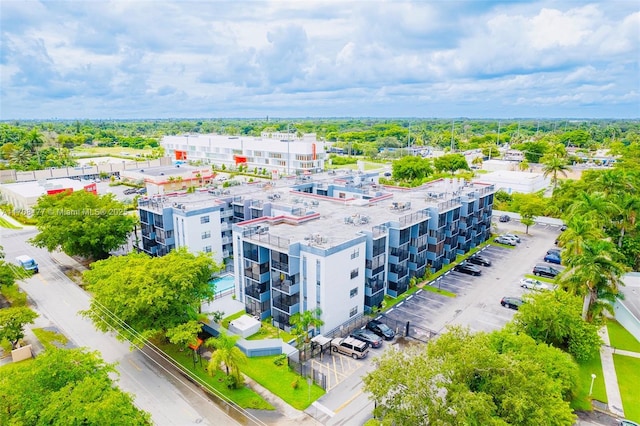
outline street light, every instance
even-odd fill
[[[589,397],[590,395],[591,397],[594,384],[595,378],[596,378],[596,374],[592,373],[591,375],[591,379],[592,377],[589,393]]]

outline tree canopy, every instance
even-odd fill
[[[456,171],[461,170],[470,170],[468,163],[464,155],[460,154],[447,154],[440,157],[434,158],[434,166],[437,171],[447,171],[454,175]]]
[[[87,289],[94,295],[89,309],[83,313],[92,320],[97,328],[105,332],[114,329],[118,332],[121,339],[131,339],[130,327],[147,337],[159,334],[165,334],[169,329],[179,326],[197,318],[201,302],[213,298],[214,288],[209,282],[212,276],[219,268],[211,258],[203,253],[194,255],[182,248],[174,250],[162,257],[153,257],[140,253],[131,253],[125,256],[113,257],[93,263],[90,270],[84,272],[83,278]]]
[[[9,308],[0,309],[0,342],[4,339],[9,341],[14,349],[16,348],[18,343],[24,336],[24,326],[33,323],[38,314],[26,307],[7,307]]]
[[[511,322],[507,326],[508,330],[525,333],[533,338],[536,342],[549,344],[571,354],[579,362],[587,361],[597,354],[602,343],[598,333],[599,325],[584,321],[581,317],[582,304],[581,299],[562,290],[557,291],[532,293],[526,296],[526,303],[521,306]]]
[[[454,327],[426,345],[413,346],[404,350],[390,349],[374,360],[375,369],[363,377],[364,389],[377,404],[373,414],[385,424],[414,425],[422,424],[517,425],[571,425],[575,418],[569,403],[577,378],[577,366],[568,354],[545,344],[539,344],[527,335],[502,332],[472,334],[467,330]]]
[[[30,240],[35,246],[47,248],[50,252],[59,248],[69,255],[78,255],[95,259],[105,259],[111,251],[123,245],[132,231],[137,220],[133,215],[127,214],[124,204],[116,200],[112,194],[100,196],[84,191],[41,196],[34,208],[34,216],[39,233]]]
[[[54,348],[46,351],[29,363],[18,363],[3,367],[0,376],[0,424],[12,424],[35,425],[40,424],[63,425],[93,425],[98,426],[115,423],[130,425],[151,425],[150,415],[135,407],[131,396],[114,386],[110,376],[116,372],[113,366],[105,363],[96,352],[89,352],[84,349],[58,349]]]

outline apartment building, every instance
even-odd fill
[[[263,133],[260,138],[245,136],[234,136],[211,134],[188,134],[176,136],[164,136],[160,144],[169,156],[178,161],[198,162],[204,164],[210,164],[227,168],[235,168],[241,165],[246,167],[250,170],[266,170],[271,176],[275,177],[323,171],[326,157],[324,141],[316,141],[315,134],[306,134],[301,136],[291,133]]]
[[[324,324],[317,332],[327,332],[381,305],[385,294],[396,296],[408,291],[413,277],[422,277],[429,271],[436,271],[455,260],[457,255],[468,251],[489,238],[494,190],[492,185],[470,183],[460,179],[444,179],[413,189],[378,185],[378,174],[345,172],[337,175],[319,174],[307,179],[297,179],[286,186],[262,183],[226,189],[229,193],[202,191],[186,195],[144,198],[139,201],[147,252],[160,255],[173,246],[214,253],[219,258],[234,262],[236,298],[244,303],[247,312],[261,319],[272,318],[274,325],[289,331],[291,315],[320,307]]]

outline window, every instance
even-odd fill
[[[357,287],[350,290],[350,298],[351,298],[355,297],[358,293],[358,289]]]
[[[358,312],[358,307],[356,306],[352,308],[349,313],[349,317],[351,317],[355,316]]]
[[[355,258],[359,257],[359,249],[355,249],[351,254],[351,259],[355,259]]]
[[[207,216],[204,216],[200,217],[200,222],[201,224],[205,224],[210,222],[210,218],[207,214]]]
[[[202,232],[201,237],[203,239],[207,239],[211,237],[211,232],[209,231],[204,231],[206,232]]]
[[[352,270],[350,274],[351,279],[352,279],[356,278],[359,274],[359,269],[357,268],[353,270]]]
[[[205,246],[203,249],[204,252],[207,253],[211,253],[212,251],[212,246]]]

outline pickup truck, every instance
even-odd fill
[[[32,271],[34,273],[38,273],[39,271],[37,262],[31,257],[26,255],[21,255],[16,257],[16,261],[19,266],[28,271]]]

